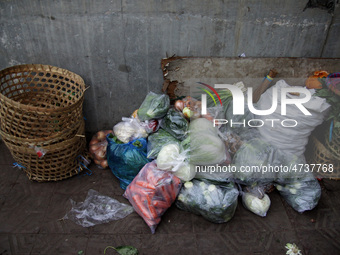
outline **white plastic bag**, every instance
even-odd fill
[[[116,124],[113,128],[114,134],[121,142],[126,143],[139,138],[145,138],[149,135],[145,129],[140,123],[138,119],[131,118],[127,118],[123,117],[122,119],[123,121]]]
[[[303,154],[306,146],[308,142],[308,138],[315,127],[321,124],[324,120],[330,106],[326,101],[327,100],[321,98],[312,96],[310,100],[302,105],[313,115],[306,115],[293,104],[287,104],[286,109],[286,115],[281,115],[281,92],[282,88],[292,87],[283,80],[279,80],[275,85],[267,90],[261,97],[257,104],[256,108],[260,110],[267,110],[271,108],[273,99],[273,88],[277,88],[277,95],[278,104],[275,112],[269,115],[260,115],[255,117],[261,120],[266,124],[258,128],[262,138],[274,146],[287,152],[293,153],[298,156]],[[280,123],[286,119],[291,119],[296,120],[298,124],[294,127],[285,127]],[[287,93],[286,97],[292,99],[300,99],[305,97],[305,95],[292,95]],[[275,119],[275,124],[266,120],[270,120]],[[291,120],[288,124],[293,126],[294,123]]]

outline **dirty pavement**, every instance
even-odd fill
[[[12,165],[14,161],[4,143],[0,141],[0,255],[19,254],[87,254],[91,255],[104,254],[104,249],[108,246],[115,246],[130,245],[136,247],[141,254],[285,254],[287,250],[285,247],[286,243],[295,243],[303,254],[340,254],[340,225],[339,221],[340,203],[340,181],[325,179],[321,182],[322,190],[322,196],[316,208],[301,214],[295,211],[274,190],[269,194],[272,204],[266,217],[262,218],[245,209],[239,201],[235,215],[231,221],[221,224],[212,223],[192,213],[181,211],[174,205],[164,214],[155,234],[151,234],[150,230],[141,217],[135,212],[122,219],[86,228],[76,224],[70,220],[61,220],[72,207],[70,199],[79,202],[84,200],[90,188],[124,203],[129,203],[122,195],[123,191],[119,186],[119,182],[109,169],[101,169],[92,163],[89,167],[93,174],[88,175],[84,172],[79,175],[62,181],[41,183],[30,181],[22,170]],[[107,249],[106,254],[118,254],[112,249]]]

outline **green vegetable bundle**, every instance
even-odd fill
[[[153,119],[157,119],[161,118],[165,116],[170,106],[170,100],[168,95],[162,94],[157,94],[153,92],[149,92],[139,109],[138,108],[137,114],[140,121],[144,121]]]
[[[234,214],[237,206],[239,193],[233,182],[227,183],[219,183],[206,180],[200,180],[194,179],[191,181],[185,182],[178,196],[176,203],[176,205],[179,209],[191,212],[202,216],[209,221],[216,223],[222,223],[227,222],[233,218]]]
[[[312,177],[308,177],[301,179],[287,179],[283,182],[275,184],[276,187],[280,194],[291,207],[295,210],[301,213],[305,211],[311,210],[316,207],[321,196],[321,188],[317,180],[311,176]]]
[[[277,154],[275,148],[268,143],[258,138],[254,138],[242,144],[234,156],[232,164],[236,166],[237,170],[234,174],[234,178],[237,179],[236,181],[242,184],[251,186],[257,184],[263,184],[272,182],[275,178],[277,174],[268,171],[264,173],[262,171],[265,167],[279,165],[280,163],[280,159]]]
[[[314,95],[312,96],[317,96],[323,98],[325,98],[327,102],[331,105],[331,109],[329,114],[328,116],[328,120],[329,120],[333,119],[335,123],[335,128],[340,128],[340,96],[336,94],[331,90],[327,87],[325,78],[322,78],[318,80],[320,81],[322,85],[322,89],[317,89]]]
[[[170,108],[161,122],[161,128],[162,128],[176,138],[176,139],[183,140],[186,138],[188,131],[189,126],[189,122],[186,119],[183,114],[179,112],[172,108]]]
[[[218,135],[216,126],[214,128],[212,122],[204,118],[199,118],[190,122],[189,131],[189,136],[188,140],[184,140],[182,146],[189,149],[189,161],[191,164],[202,165],[210,165],[223,163],[226,161],[230,161],[230,156],[222,139]]]
[[[151,159],[157,158],[157,156],[160,151],[164,145],[174,143],[179,143],[181,142],[166,131],[162,129],[159,129],[157,132],[150,134],[148,138],[147,152],[147,156],[150,160]]]

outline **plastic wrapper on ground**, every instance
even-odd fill
[[[89,227],[100,224],[110,222],[110,221],[122,219],[133,212],[133,208],[129,205],[120,202],[110,197],[102,195],[96,191],[92,189],[88,191],[88,194],[84,202],[76,202],[71,199],[72,209],[65,215],[63,219],[68,219],[74,221],[75,223],[84,227]]]

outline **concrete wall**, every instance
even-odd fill
[[[339,26],[340,22],[340,9],[338,4],[333,15],[322,9],[308,9],[302,12],[308,0],[262,0],[215,0],[205,1],[183,0],[179,1],[151,0],[103,0],[99,1],[91,0],[12,0],[0,0],[0,69],[19,64],[34,63],[55,65],[72,71],[82,76],[89,88],[86,92],[84,113],[87,118],[86,126],[88,131],[94,132],[100,129],[109,129],[124,116],[130,115],[141,103],[148,91],[160,92],[163,80],[160,64],[161,59],[175,54],[179,56],[220,57],[235,57],[242,53],[252,57],[317,57],[340,58]]]

